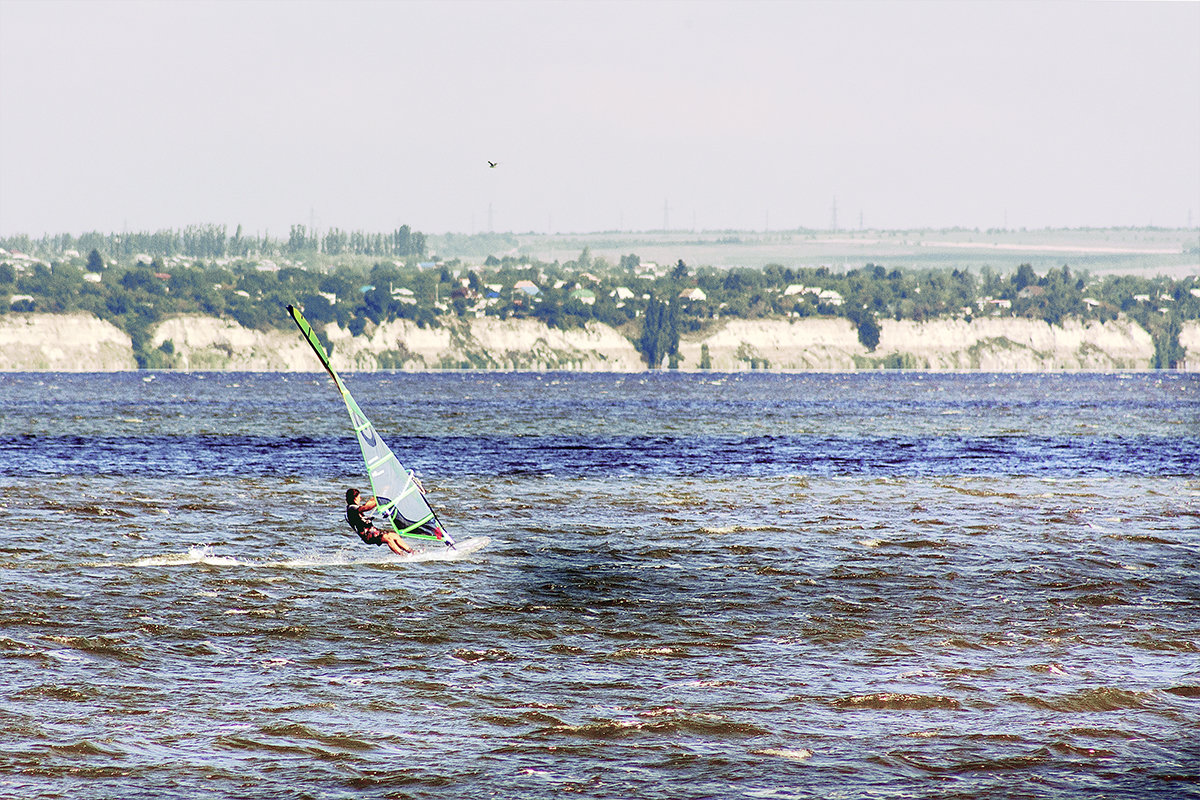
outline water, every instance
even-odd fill
[[[344,408],[325,375],[0,373],[0,797],[478,798],[617,798],[1200,797],[1200,376],[1168,374],[1042,375],[777,375],[349,374],[355,397],[404,462],[420,471],[451,532],[483,549],[401,558],[353,539],[341,518],[344,487],[364,482]]]

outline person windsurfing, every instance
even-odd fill
[[[375,526],[372,518],[366,514],[378,506],[377,498],[373,497],[363,503],[360,491],[349,487],[346,491],[346,518],[349,525],[364,543],[376,545],[386,544],[394,553],[401,555],[414,553],[412,549],[404,545],[397,534],[389,530],[381,530]]]

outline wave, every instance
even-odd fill
[[[955,698],[938,695],[925,695],[884,692],[864,695],[858,695],[832,700],[833,707],[844,709],[899,710],[958,709],[962,706]]]
[[[734,524],[723,526],[703,526],[699,528],[699,532],[712,535],[725,535],[737,533],[772,532],[787,532],[789,529],[776,525],[769,525],[761,524],[755,525]]]
[[[752,754],[778,757],[793,761],[803,761],[812,757],[814,751],[807,749],[794,749],[766,748],[768,749],[755,750],[751,751]]]
[[[45,637],[49,641],[59,644],[78,652],[94,656],[109,658],[126,663],[140,663],[144,658],[143,650],[139,647],[133,646],[119,637],[107,635],[89,636],[74,636],[50,635]]]
[[[1037,475],[1066,480],[1104,476],[1194,476],[1200,460],[1187,437],[1153,435],[1080,437],[1056,435],[1014,435],[1001,438],[906,435],[887,436],[744,435],[717,431],[685,435],[546,433],[528,436],[466,436],[404,437],[397,440],[406,451],[438,450],[443,476],[587,477],[600,472],[630,477],[653,475],[707,479],[756,477],[783,480],[859,475],[867,477]],[[278,477],[314,474],[338,474],[344,470],[345,444],[335,438],[314,440],[304,436],[196,433],[121,434],[37,436],[0,432],[0,477],[39,478],[49,475],[85,475],[177,477]],[[976,496],[1020,499],[1020,493],[945,483],[942,488]],[[282,474],[276,452],[288,451],[288,471]]]
[[[767,730],[751,723],[733,721],[719,714],[711,713],[686,713],[673,708],[665,708],[640,713],[636,719],[610,719],[575,725],[556,725],[542,731],[549,734],[576,736],[589,739],[619,739],[646,734],[665,735],[684,733],[720,737],[754,737],[769,734]]]
[[[235,566],[243,564],[235,558],[214,555],[208,546],[191,547],[186,553],[172,553],[156,556],[145,557],[129,562],[121,562],[114,565],[99,563],[90,566],[119,566],[137,568],[141,567],[174,566],[199,564],[209,566]]]
[[[301,569],[354,565],[388,565],[402,563],[416,563],[463,560],[486,547],[491,541],[490,537],[475,537],[458,543],[454,549],[446,548],[418,552],[402,556],[392,554],[357,556],[345,550],[332,553],[318,553],[285,560],[262,560],[244,559],[216,554],[209,545],[191,547],[186,551],[145,557],[125,562],[101,562],[88,564],[93,567],[116,567],[137,568],[190,566]]]
[[[1072,713],[1117,711],[1144,707],[1146,694],[1112,687],[1100,687],[1050,698],[1016,695],[1014,699],[1032,706],[1049,710]]]

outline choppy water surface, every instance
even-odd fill
[[[0,374],[0,796],[86,798],[601,797],[605,798],[1200,797],[1200,377],[1185,375],[753,375],[379,374],[346,376],[358,400],[402,459],[422,472],[445,522],[460,540],[491,538],[476,552],[399,558],[353,541],[340,516],[343,486],[364,482],[342,404],[325,375]]]

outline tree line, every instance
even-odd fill
[[[1194,277],[1089,276],[1064,266],[1040,274],[1024,263],[1013,272],[890,268],[872,264],[842,272],[822,267],[694,268],[681,261],[666,267],[644,266],[636,254],[627,254],[614,265],[583,250],[575,260],[547,263],[521,256],[488,257],[483,264],[469,265],[456,260],[432,266],[421,263],[419,255],[384,261],[327,256],[305,267],[264,263],[263,259],[196,258],[143,254],[121,261],[95,247],[85,254],[63,255],[48,262],[0,256],[0,313],[39,311],[58,313],[82,310],[112,322],[130,335],[141,367],[171,366],[170,351],[150,346],[150,331],[159,320],[175,314],[198,313],[233,319],[249,329],[288,328],[283,306],[297,302],[318,329],[335,324],[357,335],[389,320],[408,319],[422,326],[437,326],[460,317],[534,318],[552,327],[575,328],[596,320],[617,328],[639,349],[649,367],[677,365],[680,337],[701,334],[724,319],[839,317],[850,320],[867,350],[875,350],[884,319],[919,321],[990,316],[1033,318],[1059,325],[1068,319],[1107,321],[1124,315],[1148,330],[1156,343],[1155,366],[1169,368],[1181,363],[1184,354],[1178,340],[1182,322],[1200,318],[1200,280]],[[306,231],[295,230],[296,246],[310,246]]]
[[[272,258],[303,255],[350,255],[405,258],[426,255],[427,241],[425,234],[404,225],[389,233],[374,233],[331,228],[322,234],[303,225],[292,225],[286,239],[272,237],[269,233],[248,235],[239,224],[232,235],[228,235],[226,225],[209,224],[147,232],[60,234],[32,238],[26,234],[0,238],[0,249],[61,260],[69,252],[84,253],[95,251],[111,259],[127,260],[142,255],[164,258],[179,256],[196,259],[249,258]]]

